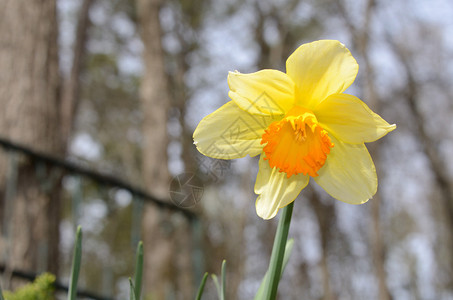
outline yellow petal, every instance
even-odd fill
[[[294,105],[294,83],[286,74],[276,70],[263,70],[249,74],[242,74],[238,72],[230,72],[228,76],[228,83],[230,88],[229,97],[241,108],[251,114],[276,116],[277,115],[283,115]]]
[[[333,94],[317,106],[313,111],[322,127],[342,141],[349,143],[356,143],[361,144],[365,142],[372,142],[382,137],[396,128],[396,125],[391,125],[384,120],[377,114],[372,111],[367,105],[358,98],[354,96],[346,94]]]
[[[224,159],[233,159],[243,157],[247,155],[255,156],[261,153],[263,146],[260,144],[262,135],[271,122],[278,120],[276,118],[251,115],[239,108],[234,102],[230,101],[211,114],[202,119],[195,130],[193,136],[195,144],[200,153],[213,158]]]
[[[358,71],[358,64],[349,51],[344,45],[337,41],[331,40],[321,40],[300,46],[288,59],[286,63],[287,73],[294,82],[296,86],[296,100],[297,104],[305,107],[311,109],[330,95],[336,93],[341,93],[349,87],[355,79]]]
[[[259,195],[256,201],[256,209],[258,216],[264,219],[271,219],[277,214],[278,210],[294,201],[301,191],[309,182],[309,176],[301,174],[294,175],[289,178],[288,179],[285,172],[279,172],[277,168],[270,168],[268,161],[263,160],[264,154],[262,154],[259,163],[259,170],[255,186],[255,193]]]
[[[319,176],[314,178],[316,182],[334,198],[350,204],[362,204],[369,200],[377,191],[377,178],[374,164],[368,151],[364,144],[350,144],[344,143],[331,136],[332,141],[335,145],[331,150],[325,164],[318,172]]]

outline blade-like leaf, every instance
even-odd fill
[[[217,276],[214,274],[211,275],[211,276],[213,280],[217,291],[218,297],[219,300],[221,300],[222,296],[221,287],[218,280]]]
[[[208,277],[208,273],[206,272],[204,275],[198,290],[197,295],[195,299],[196,300],[201,300],[201,297],[203,293],[206,282]]]
[[[68,300],[75,300],[77,295],[77,287],[78,279],[80,271],[81,260],[82,244],[82,230],[80,226],[78,226],[77,229],[75,242],[74,247],[73,259],[71,271],[71,276],[68,294]]]
[[[223,260],[221,270],[221,278],[222,282],[221,289],[221,300],[225,300],[226,298],[226,262],[227,261]]]
[[[134,285],[132,280],[129,276],[130,290],[130,300],[136,300],[135,291]]]
[[[141,240],[138,244],[136,254],[136,261],[134,279],[134,287],[135,299],[140,299],[142,283],[143,267],[143,243]]]

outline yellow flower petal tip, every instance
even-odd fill
[[[286,63],[286,73],[275,70],[262,70],[254,73],[246,74],[236,71],[228,73],[229,95],[232,100],[202,120],[194,133],[194,143],[199,151],[205,155],[216,158],[230,159],[261,154],[255,192],[259,195],[256,202],[257,214],[264,219],[274,218],[279,209],[295,200],[300,192],[308,183],[310,176],[334,198],[352,204],[361,204],[366,202],[376,193],[377,187],[376,171],[372,160],[364,144],[378,139],[396,129],[396,125],[388,123],[373,111],[361,100],[344,92],[354,81],[358,71],[358,64],[344,44],[333,40],[323,40],[301,45],[291,54]]]

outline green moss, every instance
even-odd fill
[[[54,289],[55,291],[54,283],[56,279],[54,275],[48,273],[44,273],[37,277],[34,282],[26,285],[18,289],[14,292],[4,291],[4,299],[7,300],[54,300]]]

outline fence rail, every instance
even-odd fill
[[[29,272],[21,270],[12,270],[11,275],[18,278],[23,279],[30,281],[34,281],[39,275],[39,274],[33,272]],[[82,289],[78,289],[77,292],[77,296],[80,297],[84,297],[89,298],[95,300],[113,300],[113,298],[102,296],[89,291],[87,291]],[[68,292],[69,288],[68,289],[68,285],[66,285],[57,280],[54,284],[55,290],[58,291]],[[1,273],[5,272],[6,268],[5,266],[0,264],[0,271]]]
[[[180,207],[174,204],[168,199],[160,199],[146,192],[142,189],[113,176],[107,174],[103,174],[67,161],[61,159],[54,156],[36,151],[28,147],[8,140],[4,138],[0,137],[0,146],[7,150],[19,152],[28,156],[35,160],[41,161],[60,168],[68,172],[68,173],[77,174],[90,179],[102,185],[113,186],[127,190],[133,195],[145,201],[153,204],[159,207],[180,213],[189,219],[195,219],[199,218],[196,214],[186,209]]]

